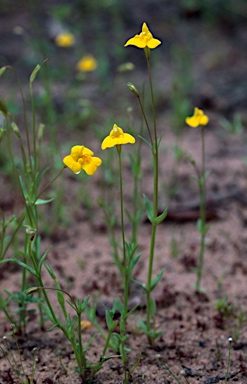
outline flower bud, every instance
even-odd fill
[[[35,236],[36,232],[37,234],[37,229],[33,228],[29,226],[26,226],[26,234],[32,237]]]
[[[8,115],[8,111],[6,106],[2,99],[0,99],[0,112],[5,115]],[[1,71],[0,74],[1,76]]]
[[[122,64],[118,67],[118,72],[123,72],[130,71],[134,70],[135,67],[133,63],[131,62],[127,62]]]
[[[139,97],[139,93],[137,89],[132,83],[128,82],[127,85],[131,92],[133,93],[138,97]]]
[[[43,138],[45,125],[41,123],[39,126],[38,131],[38,140],[41,141],[42,139]]]
[[[1,67],[0,70],[0,76],[6,71],[7,67],[5,66],[3,67]]]
[[[5,133],[5,129],[1,128],[0,129],[0,142],[1,142]]]
[[[20,137],[20,132],[18,127],[15,122],[12,122],[11,125],[12,128],[14,133],[16,134],[19,139]]]

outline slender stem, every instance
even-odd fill
[[[123,191],[122,170],[121,151],[121,145],[120,145],[116,147],[118,148],[117,149],[119,160],[119,175],[120,193],[120,199],[121,217],[121,231],[122,237],[123,255],[123,262],[125,268],[127,262],[126,257],[125,235],[124,228],[124,218],[123,199]]]
[[[35,109],[33,95],[32,82],[30,79],[30,95],[31,99],[32,115],[32,120],[33,138],[33,150],[34,168],[33,176],[34,178],[37,170],[37,158],[36,153],[37,155],[36,146],[36,122]]]
[[[124,296],[123,311],[121,315],[120,326],[121,339],[122,347],[122,358],[124,365],[124,379],[127,384],[128,380],[128,376],[127,367],[128,361],[126,353],[124,346],[125,342],[124,343],[126,324],[128,308],[129,284],[129,275],[128,262],[126,252],[124,222],[123,196],[123,183],[122,172],[121,149],[121,145],[117,145],[117,149],[119,160],[119,172],[120,194],[121,220],[122,241],[123,251],[123,260],[124,282]]]
[[[24,96],[20,82],[16,72],[14,68],[15,67],[10,66],[6,66],[6,68],[10,68],[13,72],[16,79],[21,97],[23,109],[24,118],[24,122],[26,135],[28,150],[28,156],[30,159],[31,155],[30,138],[29,139],[28,124],[27,119],[26,106]]]
[[[139,102],[143,117],[147,128],[150,140],[151,146],[153,146],[153,140],[151,132],[148,121],[146,115],[143,105],[143,104],[139,95],[137,97]]]
[[[60,176],[62,172],[66,167],[67,166],[64,166],[53,179],[46,184],[40,192],[36,198],[34,203],[35,203],[47,188]]]
[[[206,231],[205,227],[206,223],[206,191],[205,158],[205,149],[204,126],[202,126],[201,129],[202,154],[202,158],[201,173],[200,177],[198,181],[199,183],[200,205],[200,213],[201,225],[200,229],[201,237],[200,245],[199,262],[197,270],[196,290],[200,291],[201,281],[202,275],[204,262],[205,244],[205,239]]]
[[[101,357],[102,360],[103,358],[104,360],[105,356],[108,346],[110,346],[110,341],[112,334],[113,330],[109,330],[106,340],[105,344]]]
[[[19,222],[11,236],[2,254],[1,253],[1,257],[0,259],[3,260],[13,240],[20,227],[21,227],[23,222],[25,218],[25,214],[23,212],[19,217]]]
[[[233,341],[231,337],[228,340],[228,353],[227,368],[225,380],[225,383],[227,383],[229,379],[229,372],[231,360],[231,347],[232,341]]]
[[[77,313],[78,331],[78,336],[79,352],[80,358],[82,361],[82,363],[85,370],[87,366],[87,363],[84,351],[83,352],[82,342],[82,338],[81,321],[81,313]],[[80,363],[79,367],[81,365],[81,361]],[[82,372],[83,374],[83,369]]]
[[[146,54],[148,70],[149,79],[151,95],[153,116],[154,134],[154,143],[152,146],[152,152],[154,164],[153,194],[153,219],[157,217],[158,213],[158,169],[159,165],[158,160],[158,142],[157,133],[156,118],[154,98],[152,80],[150,64],[150,55]],[[150,245],[149,258],[148,275],[146,289],[146,304],[147,308],[146,313],[146,324],[149,342],[152,346],[155,340],[150,336],[151,330],[151,288],[153,265],[154,257],[155,241],[156,235],[157,223],[153,220],[152,225],[152,231]]]

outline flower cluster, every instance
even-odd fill
[[[94,153],[89,149],[83,146],[76,145],[72,147],[70,155],[64,157],[63,161],[65,165],[72,170],[75,174],[79,174],[82,169],[90,176],[94,174],[99,166],[102,164],[102,160],[97,157],[93,157]],[[122,128],[121,128],[114,124],[113,128],[110,133],[110,135],[106,137],[103,141],[101,146],[102,150],[116,146],[131,143],[131,144],[135,143],[135,139],[132,135],[123,132]]]

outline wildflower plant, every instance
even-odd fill
[[[16,186],[20,194],[22,200],[23,210],[16,219],[16,227],[6,242],[6,236],[1,249],[1,263],[10,262],[14,262],[22,267],[21,289],[19,293],[12,295],[9,291],[8,296],[19,304],[18,319],[13,321],[19,332],[25,333],[25,328],[27,317],[27,305],[32,302],[31,297],[26,297],[25,290],[27,287],[27,273],[33,272],[33,265],[38,265],[41,257],[40,242],[40,238],[38,232],[39,215],[38,206],[50,203],[53,199],[42,199],[41,196],[44,192],[60,174],[62,170],[48,183],[42,187],[44,177],[48,169],[41,171],[40,164],[39,131],[36,123],[35,108],[33,100],[33,83],[41,67],[38,64],[30,76],[30,92],[31,98],[32,120],[31,125],[27,118],[26,103],[20,86],[20,92],[23,104],[24,118],[24,126],[25,138],[27,149],[24,145],[24,139],[13,115],[8,111],[7,107],[1,108],[5,118],[6,142],[9,157],[15,177]],[[10,258],[6,258],[11,246],[22,233],[23,228],[25,229],[23,242],[23,251],[18,250],[18,254]],[[18,163],[15,160],[13,147],[16,138],[19,145],[21,156]],[[44,326],[44,319],[40,304],[39,303],[40,325],[42,329]],[[1,299],[1,306],[5,305],[4,311],[7,315],[9,300]],[[6,229],[6,221],[3,215],[2,227]],[[3,67],[9,69],[14,71],[12,67]],[[9,314],[9,317],[13,318],[13,316]],[[41,299],[41,291],[39,294]],[[4,73],[2,68],[1,73]]]
[[[125,235],[123,195],[123,187],[122,164],[121,152],[122,150],[122,145],[127,144],[135,144],[135,138],[131,135],[125,132],[115,123],[110,133],[103,141],[101,145],[102,150],[109,148],[116,147],[118,155],[119,167],[119,177],[120,197],[121,219],[122,246],[123,258],[122,264],[119,267],[123,274],[124,280],[124,291],[123,306],[120,302],[116,301],[116,304],[121,316],[120,319],[120,332],[119,339],[121,356],[124,364],[124,382],[129,383],[129,376],[128,359],[125,346],[125,343],[128,337],[126,334],[126,322],[128,317],[134,310],[128,311],[128,304],[130,284],[133,269],[140,258],[140,254],[135,256],[137,246],[131,243],[127,243],[125,239]]]
[[[187,117],[185,121],[190,127],[195,128],[200,127],[201,133],[201,168],[199,169],[195,161],[192,157],[188,157],[195,170],[197,178],[197,182],[199,187],[200,207],[200,218],[197,223],[197,228],[201,236],[199,258],[198,257],[197,278],[195,286],[197,291],[201,291],[201,281],[203,273],[204,260],[205,248],[205,238],[207,233],[209,229],[209,225],[206,224],[206,181],[208,174],[205,168],[205,138],[204,127],[208,124],[209,120],[208,116],[204,114],[203,110],[195,107],[193,116]]]
[[[52,199],[42,199],[41,196],[60,175],[67,166],[76,174],[83,170],[89,175],[93,175],[102,162],[100,158],[94,157],[91,150],[83,146],[77,146],[73,147],[70,154],[64,158],[65,166],[61,167],[57,175],[44,185],[43,178],[47,170],[41,171],[40,166],[40,139],[36,127],[36,116],[32,93],[32,84],[40,68],[38,65],[30,76],[30,88],[32,107],[32,120],[31,131],[26,115],[26,107],[24,103],[24,115],[27,149],[25,148],[21,132],[7,108],[2,101],[1,110],[5,117],[5,124],[7,147],[21,198],[24,206],[23,211],[16,219],[18,223],[14,232],[6,241],[6,230],[12,219],[7,221],[2,213],[2,233],[5,237],[1,244],[1,264],[10,262],[18,264],[22,271],[20,292],[14,293],[6,291],[9,298],[5,299],[0,293],[0,306],[7,318],[20,333],[25,334],[29,311],[28,307],[29,303],[38,303],[41,330],[45,328],[45,322],[47,318],[52,324],[51,328],[58,327],[69,341],[73,349],[77,363],[80,376],[88,380],[99,370],[104,362],[111,357],[106,354],[112,334],[117,322],[112,321],[100,358],[94,363],[87,360],[87,350],[95,336],[92,337],[88,344],[83,345],[82,334],[82,328],[89,325],[82,321],[82,315],[88,305],[89,296],[84,301],[75,299],[67,292],[62,289],[54,271],[46,260],[50,248],[41,255],[41,239],[39,235],[39,212],[37,208],[40,205],[51,203]],[[23,227],[25,229],[23,242],[24,250],[19,250],[18,255],[12,257],[8,257],[11,246],[17,234],[21,235]],[[13,150],[13,132],[18,139],[22,160],[18,164],[14,161]],[[55,291],[57,295],[57,301],[61,310],[62,318],[56,313],[49,297],[48,291]],[[43,271],[44,265],[53,283],[53,287],[45,287],[43,280]],[[18,320],[9,310],[10,301],[18,302]],[[26,279],[32,275],[35,279],[35,287],[28,287]],[[33,298],[33,293],[37,293],[38,298]],[[75,315],[71,314],[72,309]],[[2,69],[0,73],[5,73]]]
[[[151,50],[157,48],[161,43],[161,41],[153,37],[146,23],[143,23],[141,33],[136,35],[128,40],[125,44],[125,47],[132,45],[138,48],[144,49],[147,65],[150,90],[152,107],[153,123],[153,127],[151,128],[141,99],[138,90],[134,85],[129,83],[128,87],[137,98],[139,103],[145,124],[148,132],[149,140],[143,139],[148,145],[152,154],[154,167],[153,190],[153,200],[152,205],[146,196],[144,196],[147,216],[152,225],[152,230],[150,243],[148,272],[146,284],[141,284],[146,293],[146,323],[140,320],[140,325],[147,336],[150,344],[153,345],[155,340],[161,333],[160,331],[156,331],[155,326],[156,305],[154,300],[151,296],[151,293],[159,281],[164,271],[162,269],[157,276],[153,278],[153,267],[155,251],[155,244],[157,225],[164,220],[167,214],[166,210],[160,215],[158,215],[158,201],[159,157],[158,152],[160,139],[158,138],[155,106],[153,84],[151,70]]]

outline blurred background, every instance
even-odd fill
[[[34,0],[24,1],[0,0],[0,67],[9,65],[14,67],[23,86],[28,86],[29,76],[37,64],[42,64],[42,69],[37,77],[35,92],[35,101],[44,123],[65,125],[67,130],[93,123],[101,123],[106,114],[110,116],[109,108],[116,113],[126,115],[129,93],[126,84],[129,80],[138,86],[143,80],[142,73],[146,68],[146,64],[141,50],[133,47],[124,48],[124,43],[131,37],[141,31],[142,22],[146,22],[154,36],[161,40],[162,44],[152,56],[153,64],[153,73],[156,78],[156,96],[159,113],[169,114],[174,129],[179,130],[195,102],[202,108],[210,108],[231,118],[237,113],[246,115],[247,95],[247,0],[180,0],[176,1],[164,0],[106,0],[40,1]],[[1,80],[1,94],[12,113],[19,113],[19,108],[16,87],[16,80],[12,74],[6,73]],[[94,69],[79,67],[78,63],[84,56],[95,59]],[[59,45],[56,37],[62,34],[72,34],[73,41]]]

